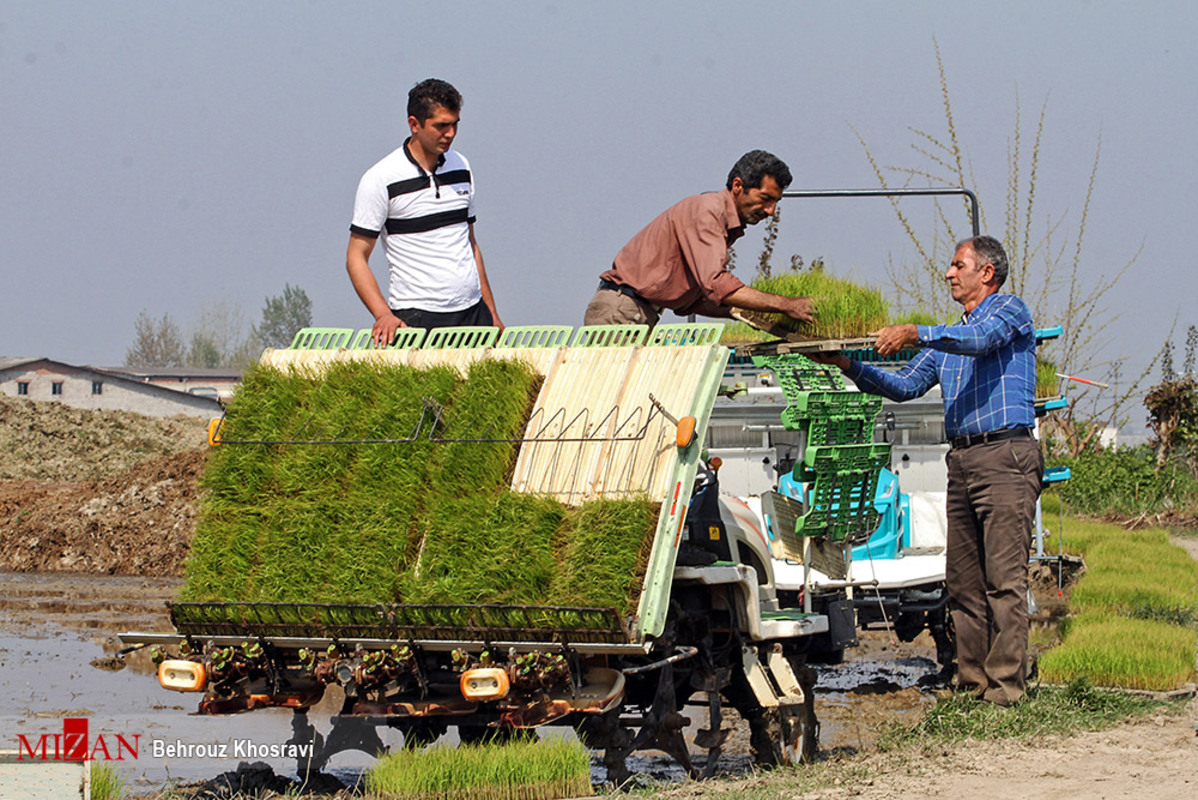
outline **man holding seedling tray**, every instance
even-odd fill
[[[948,439],[947,534],[946,576],[957,645],[957,687],[998,705],[1007,707],[1024,697],[1028,662],[1027,564],[1044,461],[1034,435],[1035,337],[1030,311],[1018,296],[998,293],[1008,275],[1007,258],[1000,242],[986,235],[961,241],[945,274],[952,296],[965,310],[960,322],[952,325],[893,325],[877,331],[875,349],[885,357],[915,347],[924,348],[905,366],[893,373],[850,359],[841,353],[812,356],[815,360],[837,365],[861,390],[899,401],[920,397],[938,383],[942,386]]]
[[[754,225],[772,215],[792,177],[787,165],[766,151],[754,150],[742,156],[731,170],[724,190],[687,197],[661,214],[620,249],[610,269],[600,275],[599,288],[587,308],[584,321],[586,325],[617,324],[656,324],[663,309],[670,308],[680,315],[697,314],[729,318],[731,306],[758,311],[780,312],[796,320],[808,322],[813,319],[813,306],[808,297],[782,297],[747,287],[727,269],[728,247],[743,235],[745,226]]]

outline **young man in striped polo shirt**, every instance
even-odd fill
[[[400,327],[430,328],[465,325],[494,325],[502,328],[474,232],[475,213],[473,176],[466,158],[450,148],[457,133],[462,99],[456,89],[445,81],[430,78],[415,85],[408,95],[408,122],[411,134],[404,144],[370,168],[361,179],[355,199],[346,264],[353,286],[375,320],[371,334],[376,347],[391,343]],[[381,234],[389,267],[389,295],[385,300],[368,262]]]

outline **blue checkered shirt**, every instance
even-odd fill
[[[921,396],[938,383],[942,386],[945,409],[946,436],[952,437],[1034,425],[1035,357],[1035,338],[1032,318],[1026,305],[1017,295],[993,294],[986,297],[972,312],[964,314],[960,323],[951,325],[917,326],[920,343],[925,347],[907,365],[896,372],[887,372],[874,366],[853,361],[845,374],[863,391],[901,402]]]

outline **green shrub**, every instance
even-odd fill
[[[1068,466],[1071,471],[1071,479],[1059,486],[1060,496],[1070,509],[1084,514],[1101,514],[1113,512],[1124,514],[1156,513],[1176,509],[1198,509],[1198,480],[1183,466],[1171,462],[1157,471],[1154,456],[1148,446],[1111,451],[1087,452],[1076,457],[1050,459],[1051,466]]]

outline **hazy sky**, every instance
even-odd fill
[[[1076,228],[1099,136],[1103,148],[1081,256],[1088,276],[1114,271],[1144,247],[1111,304],[1121,315],[1102,354],[1140,359],[1158,349],[1176,318],[1180,333],[1194,322],[1195,267],[1184,249],[1170,255],[1167,235],[1187,231],[1198,215],[1198,9],[1194,2],[479,2],[427,4],[396,2],[0,2],[0,356],[41,356],[105,366],[122,362],[138,312],[169,313],[187,330],[205,304],[238,303],[248,323],[258,319],[265,298],[291,282],[308,291],[318,325],[361,328],[372,323],[345,276],[344,255],[353,197],[361,172],[403,141],[407,89],[429,75],[451,80],[465,97],[458,147],[471,160],[477,183],[477,232],[501,314],[508,324],[579,323],[598,276],[623,243],[660,211],[688,194],[721,187],[732,162],[748,148],[770,149],[791,164],[797,189],[876,186],[855,128],[884,164],[912,163],[913,128],[944,131],[934,41],[940,43],[956,117],[991,231],[1001,235],[1016,97],[1022,106],[1027,147],[1040,106],[1048,100],[1036,206],[1061,217],[1060,243]],[[883,286],[888,262],[911,261],[913,251],[885,201],[787,201],[783,205],[782,252],[824,257],[834,272]],[[752,268],[759,237],[738,245],[741,277]],[[385,265],[378,247],[373,265],[385,288]]]

